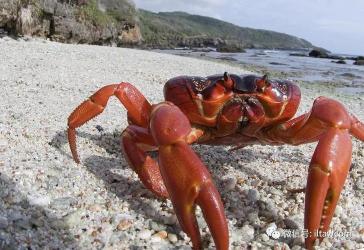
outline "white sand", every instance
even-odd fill
[[[104,113],[78,130],[78,147],[82,163],[78,165],[71,159],[66,137],[67,117],[76,106],[103,85],[123,81],[129,81],[142,91],[149,100],[155,103],[161,101],[163,85],[169,78],[180,75],[197,75],[204,76],[223,72],[244,73],[244,69],[219,63],[137,50],[83,45],[68,45],[36,40],[26,42],[3,38],[0,42],[0,79],[1,85],[0,100],[0,247],[67,249],[164,249],[190,247],[190,242],[176,222],[170,202],[159,201],[141,185],[136,176],[128,167],[119,147],[119,135],[126,125],[126,112],[116,99],[111,100]],[[276,245],[288,244],[292,249],[301,249],[303,241],[302,236],[276,241],[266,235],[265,230],[269,223],[275,223],[279,229],[285,226],[303,228],[303,193],[291,195],[287,189],[304,187],[309,163],[315,144],[296,147],[284,146],[280,147],[256,146],[230,153],[226,147],[193,146],[211,170],[218,188],[221,192],[229,222],[231,246],[239,250],[249,245],[258,248],[272,248]],[[364,144],[353,139],[353,165],[332,224],[333,231],[350,234],[346,240],[330,238],[321,243],[322,248],[342,246],[349,249],[364,248],[364,190]],[[364,120],[364,97],[336,95],[328,90],[319,90],[313,87],[305,87],[302,110],[307,110],[318,95],[329,95],[344,102],[350,110]],[[205,245],[213,249],[213,243],[200,214],[199,220]],[[100,125],[105,131],[100,132],[95,128]]]

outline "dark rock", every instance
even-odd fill
[[[345,58],[341,56],[333,55],[329,54],[327,58],[330,59],[342,61],[346,60],[345,59]]]
[[[309,55],[310,57],[321,58],[331,59],[341,61],[343,61],[348,58],[344,58],[344,57],[332,54],[328,54],[330,53],[325,50],[320,48],[318,49],[314,49],[310,51]],[[337,62],[342,64],[344,64],[341,62]]]
[[[238,61],[238,60],[232,57],[224,56],[222,57],[218,57],[218,59],[226,61]]]
[[[326,51],[319,49],[314,49],[310,51],[309,54],[310,57],[323,58],[328,58],[329,55],[328,54]]]
[[[354,59],[355,60],[354,65],[364,65],[364,56],[359,56]]]
[[[289,56],[305,57],[307,57],[307,54],[299,53],[290,53]]]
[[[238,44],[221,44],[217,46],[216,50],[217,52],[226,53],[242,53],[246,52],[242,46]]]
[[[354,65],[364,65],[364,60],[356,60],[354,63]]]
[[[103,132],[104,130],[104,128],[100,125],[96,125],[96,129],[100,132]]]
[[[341,76],[349,78],[353,78],[358,77],[354,74],[350,73],[345,73],[341,74]]]
[[[287,64],[276,62],[271,62],[268,64],[275,65],[287,65]]]
[[[338,64],[346,64],[346,61],[345,60],[341,60],[341,59],[337,61],[331,61]]]
[[[194,48],[193,47],[192,52],[210,52],[215,51],[215,49],[210,47],[204,47],[200,48]]]

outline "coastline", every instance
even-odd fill
[[[361,66],[350,65],[353,61],[348,61],[347,65],[338,64],[327,58],[315,58],[307,56],[290,56],[296,51],[290,51],[274,50],[276,51],[256,49],[254,50],[249,50],[243,53],[220,53],[208,49],[201,51],[197,50],[152,50],[156,52],[196,58],[216,62],[223,62],[230,65],[244,68],[261,75],[268,74],[269,77],[279,79],[287,79],[296,82],[319,85],[320,86],[336,87],[338,92],[345,92],[351,94],[355,93],[364,94],[364,68]]]
[[[1,157],[0,222],[0,243],[10,247],[59,248],[89,249],[94,248],[116,249],[125,248],[170,249],[184,249],[190,242],[178,225],[169,201],[158,200],[145,188],[128,166],[120,150],[119,139],[121,131],[127,126],[126,112],[116,99],[111,100],[103,114],[78,129],[78,148],[82,164],[75,164],[70,157],[65,131],[67,127],[67,118],[74,108],[98,89],[106,84],[127,81],[133,83],[153,104],[162,101],[163,84],[172,77],[180,75],[196,75],[205,76],[225,72],[244,74],[248,70],[260,73],[258,68],[234,64],[230,62],[190,58],[132,49],[82,45],[61,44],[38,39],[27,41],[0,38],[0,46],[3,51],[0,55],[0,80],[3,88],[1,93],[0,146]],[[225,147],[193,146],[209,169],[222,196],[229,225],[231,249],[240,249],[250,246],[258,248],[279,246],[299,250],[303,245],[303,235],[297,235],[293,238],[275,240],[265,235],[265,229],[273,223],[279,228],[303,228],[304,193],[291,194],[286,190],[304,187],[309,162],[314,150],[314,143],[297,147],[287,146],[255,146],[231,152]],[[336,232],[350,232],[350,239],[327,238],[318,249],[337,248],[359,249],[364,247],[363,223],[364,181],[364,145],[353,138],[353,164],[330,229]],[[363,121],[364,96],[357,94],[342,94],[335,92],[336,85],[322,86],[298,81],[302,91],[302,102],[298,114],[308,111],[316,97],[323,95],[334,98],[342,102]],[[199,210],[198,217],[205,245],[213,249],[213,243]],[[278,72],[273,78],[286,78]]]

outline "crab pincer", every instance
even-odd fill
[[[228,249],[229,242],[228,229],[222,202],[219,194],[207,169],[200,159],[192,149],[187,142],[188,135],[191,133],[191,126],[189,121],[185,115],[180,111],[178,107],[170,103],[165,102],[157,105],[152,109],[150,127],[151,133],[159,148],[159,165],[162,177],[167,189],[179,222],[183,230],[191,239],[194,249],[202,249],[199,229],[195,215],[195,211],[196,205],[200,206],[213,238],[217,249]]]

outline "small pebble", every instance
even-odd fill
[[[0,229],[6,229],[8,226],[9,225],[8,220],[6,217],[2,216],[0,216]]]
[[[163,241],[162,240],[162,238],[158,237],[160,236],[154,235],[152,237],[151,235],[151,240],[150,238],[151,242],[155,243]]]
[[[274,219],[278,217],[278,210],[276,206],[271,200],[267,200],[265,204],[265,206],[264,210],[260,212],[263,215],[267,217],[272,218]]]
[[[282,192],[279,190],[275,188],[273,188],[269,189],[269,191],[270,193],[281,197],[282,196]]]
[[[294,239],[292,244],[295,245],[299,245],[300,247],[303,243],[304,244],[305,239],[303,235],[302,235],[300,236],[299,236]]]
[[[266,242],[270,240],[269,236],[266,234],[261,234],[261,238],[263,242]]]
[[[94,204],[90,206],[89,205],[89,210],[93,212],[99,212],[103,210],[103,208],[98,204]]]
[[[153,235],[154,236],[160,237],[162,239],[166,239],[168,235],[169,234],[165,231],[164,230],[160,231]]]
[[[81,218],[83,214],[83,211],[79,210],[75,210],[77,211],[72,212],[65,216],[64,215],[63,221],[71,228],[80,224],[81,222]]]
[[[97,125],[95,126],[98,131],[99,132],[103,132],[104,130],[104,129],[101,125]]]
[[[324,238],[322,241],[320,246],[325,246],[323,247],[331,248],[332,244],[329,239],[330,238]]]
[[[169,241],[173,243],[175,243],[179,240],[178,239],[176,234],[169,233],[168,236]]]
[[[300,227],[301,220],[303,223],[303,219],[302,216],[298,215],[295,216],[286,217],[288,218],[284,219],[284,222],[287,227],[287,228],[292,229],[299,229]]]
[[[247,219],[248,219],[250,223],[255,224],[259,224],[259,219],[258,212],[252,212],[248,214]]]
[[[358,190],[364,190],[364,176],[360,176],[362,177],[357,178],[355,182],[355,185]]]
[[[166,226],[162,224],[160,224],[152,220],[151,220],[149,224],[149,227],[155,231],[159,231],[167,229],[166,228]]]
[[[254,239],[254,234],[255,232],[253,227],[249,225],[246,225],[242,227],[241,232],[243,233],[242,238],[242,240],[248,242]]]
[[[93,237],[97,237],[98,233],[95,229],[93,232],[92,230],[91,236]]]
[[[39,228],[44,226],[44,220],[41,218],[33,218],[33,216],[30,220],[30,222],[32,226],[33,227],[37,227]]]
[[[253,189],[249,189],[248,191],[247,198],[250,202],[257,202],[255,201],[259,200],[260,196],[259,192],[257,190]]]
[[[351,241],[346,241],[344,244],[345,249],[352,250],[350,249],[355,249],[355,243]]]
[[[140,239],[145,239],[143,240],[148,239],[150,238],[152,234],[150,230],[144,229],[140,231],[138,235]]]
[[[335,209],[334,213],[336,216],[340,216],[343,212],[343,208],[339,205],[337,205]]]
[[[167,225],[173,225],[177,223],[177,218],[175,214],[174,214],[170,216],[164,216],[163,219],[163,223]]]
[[[241,185],[245,183],[245,179],[241,177],[237,177],[237,184]]]
[[[235,177],[230,177],[225,180],[223,186],[224,184],[224,191],[227,192],[228,192],[234,189],[237,183],[237,178]]]
[[[117,230],[122,231],[126,230],[130,228],[132,226],[133,222],[132,220],[124,219],[123,219],[118,223],[117,228]]]

